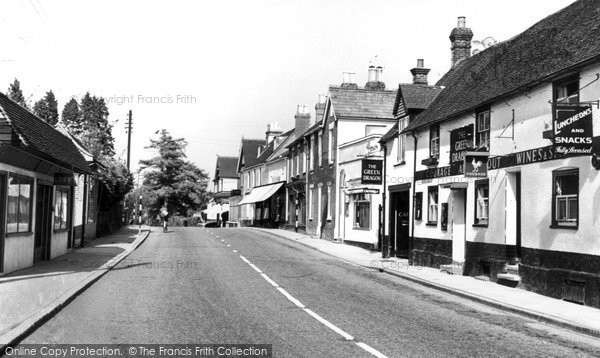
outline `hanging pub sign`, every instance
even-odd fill
[[[381,160],[363,159],[362,161],[361,180],[361,184],[370,184],[381,185],[382,181],[383,161]]]
[[[489,154],[488,152],[464,152],[464,177],[474,177],[476,178],[487,177],[487,165]]]
[[[468,150],[472,149],[473,145],[473,124],[452,130],[450,133],[450,163],[463,163],[464,157],[464,153]]]
[[[592,117],[592,110],[590,106],[557,106],[555,117],[553,123],[554,151],[560,154],[583,154],[592,155],[593,136]]]
[[[59,186],[76,186],[76,182],[72,174],[55,174],[54,177],[54,185]]]

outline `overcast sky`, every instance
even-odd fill
[[[448,37],[459,16],[466,16],[467,26],[473,30],[475,41],[490,36],[499,41],[509,39],[543,18],[573,2],[569,0],[528,1],[524,0],[485,1],[478,0],[353,0],[251,1],[247,0],[189,1],[121,1],[0,0],[0,91],[5,92],[14,78],[20,79],[25,94],[33,103],[51,88],[59,99],[59,112],[71,96],[80,97],[87,91],[107,99],[117,141],[117,153],[125,158],[126,143],[125,120],[128,109],[133,110],[134,122],[132,150],[132,162],[135,169],[139,159],[152,156],[144,148],[157,130],[164,128],[176,136],[185,137],[189,142],[188,157],[200,167],[213,173],[216,155],[237,155],[241,137],[263,138],[267,123],[278,122],[284,131],[293,127],[293,116],[299,103],[313,109],[319,93],[326,93],[329,84],[340,84],[343,70],[355,72],[359,85],[366,83],[367,68],[372,61],[384,67],[384,80],[388,88],[394,89],[399,82],[411,82],[410,68],[415,67],[417,58],[424,58],[426,67],[431,68],[430,83],[434,83],[450,67],[450,43]]]

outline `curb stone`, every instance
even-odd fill
[[[262,232],[268,234],[294,242],[340,260],[354,265],[363,267],[402,278],[421,285],[454,295],[459,297],[468,299],[501,310],[524,316],[533,319],[537,321],[554,325],[580,333],[595,337],[600,337],[600,330],[595,329],[588,327],[579,325],[573,322],[540,312],[508,304],[458,289],[435,283],[422,279],[412,275],[392,270],[379,267],[374,267],[353,262],[330,253],[323,251],[318,248],[295,239],[284,236],[274,232],[260,230],[255,228],[249,228],[255,231]]]
[[[61,295],[48,305],[35,314],[31,316],[14,327],[0,338],[7,343],[0,343],[0,357],[4,356],[5,349],[17,344],[55,315],[79,295],[88,288],[140,246],[147,238],[151,232],[150,230],[144,230],[134,241],[131,248],[121,253],[93,271],[90,275],[83,279],[72,288]]]

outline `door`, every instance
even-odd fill
[[[466,189],[453,189],[451,197],[452,202],[451,205],[451,216],[452,220],[451,224],[452,228],[452,258],[453,262],[461,263],[465,261],[466,221]]]
[[[515,253],[517,258],[520,259],[521,257],[521,171],[516,174],[516,248]]]
[[[50,259],[50,244],[52,229],[52,186],[38,184],[36,192],[36,214],[35,227],[34,262]]]
[[[390,204],[391,209],[390,212],[390,230],[393,253],[398,257],[407,258],[409,257],[409,208],[410,192],[408,191],[395,192],[391,193]]]

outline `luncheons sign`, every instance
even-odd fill
[[[464,152],[464,173],[465,177],[477,177],[475,178],[487,177],[487,166],[489,154],[488,152]]]
[[[370,184],[381,185],[382,181],[383,161],[381,160],[363,159],[362,162],[361,180],[361,184]]]
[[[463,163],[465,151],[472,149],[473,145],[473,124],[452,130],[450,133],[450,163]]]
[[[592,154],[593,133],[592,120],[592,109],[588,106],[560,106],[556,108],[556,115],[553,124],[554,151],[561,154]]]

